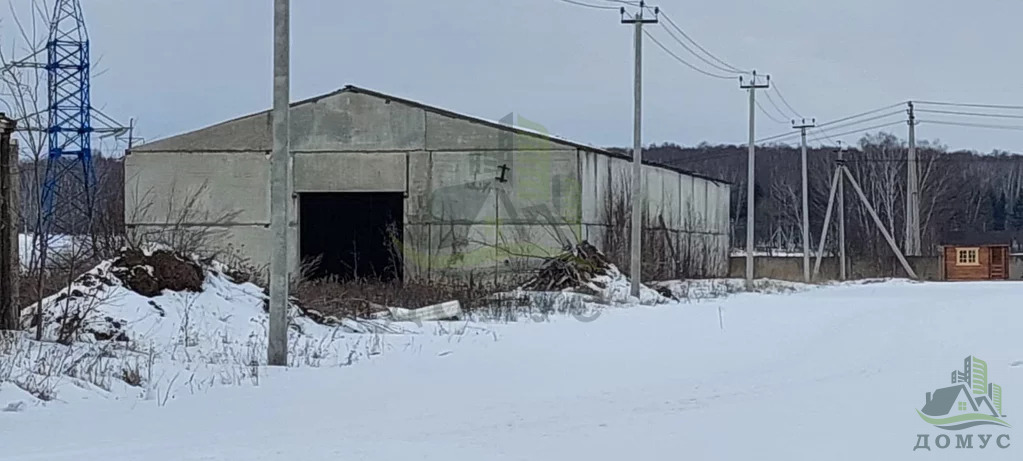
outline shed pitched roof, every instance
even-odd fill
[[[1015,246],[1014,243],[1020,240],[1017,232],[1011,231],[950,231],[945,233],[941,240],[941,244],[947,246],[981,246],[1002,245]]]
[[[193,131],[150,142],[134,148],[136,152],[156,152],[192,150],[198,141],[221,132],[226,136],[244,140],[243,146],[235,150],[264,150],[270,143],[270,109],[233,119]],[[600,153],[612,157],[632,160],[630,156],[622,153],[577,142],[548,134],[451,111],[419,102],[351,85],[347,85],[340,90],[292,103],[291,108],[316,102],[322,99],[348,92],[365,95],[396,102],[437,114],[541,139],[551,142],[583,150]],[[728,181],[657,162],[643,161],[645,165],[653,166],[722,184],[732,184]]]

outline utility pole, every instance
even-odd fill
[[[810,255],[808,205],[807,139],[807,129],[815,127],[815,119],[811,119],[809,123],[803,118],[801,123],[797,124],[793,120],[793,127],[800,130],[801,138],[801,172],[802,222],[803,269],[804,273],[804,281],[808,283],[811,281],[810,262]]]
[[[134,143],[134,135],[133,137],[135,123],[134,118],[129,119],[128,136],[128,145],[127,149],[129,152],[133,149]]]
[[[0,330],[21,330],[18,297],[18,280],[20,272],[19,251],[19,202],[18,197],[19,185],[18,155],[15,142],[10,137],[16,126],[16,121],[6,117],[4,113],[0,112]]]
[[[917,275],[908,262],[899,248],[894,238],[883,223],[855,178],[847,167],[844,157],[844,147],[840,146],[836,151],[838,155],[834,174],[832,178],[825,218],[821,233],[813,274],[815,278],[819,273],[830,223],[836,200],[836,191],[839,195],[839,217],[840,277],[844,280],[846,276],[846,261],[844,235],[844,204],[842,200],[843,190],[845,179],[850,182],[862,205],[866,209],[879,231],[882,235],[910,278],[917,279]]]
[[[291,195],[290,188],[290,68],[290,0],[274,0],[274,76],[272,122],[271,185],[271,237],[267,244],[271,247],[268,352],[268,366],[287,366],[288,342],[289,265],[288,224]]]
[[[915,135],[915,128],[916,122],[913,102],[909,101],[908,108],[909,142],[907,162],[907,190],[905,250],[908,256],[919,256],[921,243],[920,236],[919,193],[918,166]]]
[[[630,271],[631,281],[631,295],[638,297],[640,293],[642,264],[641,259],[642,249],[641,245],[644,198],[642,183],[642,67],[642,28],[644,24],[656,24],[658,20],[659,8],[654,7],[654,18],[644,18],[645,2],[639,1],[638,12],[631,17],[627,17],[625,8],[621,7],[622,23],[634,25],[635,31],[634,43],[635,47],[634,106],[634,140],[633,147],[632,198],[631,249]]]
[[[755,151],[755,93],[757,89],[768,89],[770,84],[770,77],[766,76],[765,83],[757,83],[757,74],[754,69],[751,80],[748,84],[744,83],[743,76],[739,76],[740,88],[748,90],[749,94],[749,132],[748,155],[747,196],[746,256],[746,263],[745,272],[747,288],[752,288],[754,273],[754,240],[755,236],[754,221]]]
[[[845,214],[844,185],[845,181],[840,179],[838,183],[837,190],[839,229],[839,250],[840,280],[847,280],[847,268]],[[846,166],[844,157],[844,153],[847,147],[842,145],[839,140],[839,146],[837,150],[837,163],[840,170],[845,170]]]

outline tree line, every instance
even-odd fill
[[[951,150],[937,142],[920,142],[918,146],[922,251],[926,255],[936,254],[944,238],[952,231],[980,232],[1002,230],[1023,230],[1023,155],[1000,151],[982,153],[966,150]],[[767,251],[801,252],[801,180],[799,147],[782,144],[757,146],[754,197],[755,247]],[[888,230],[901,245],[904,240],[908,143],[894,134],[880,132],[866,135],[843,153],[844,159]],[[744,248],[746,239],[747,147],[742,145],[713,145],[705,143],[690,148],[668,143],[647,147],[645,159],[726,180],[733,184],[731,195],[731,241],[733,247]],[[832,179],[838,157],[838,149],[831,147],[808,148],[808,178],[811,248],[815,248],[821,233]],[[850,254],[868,257],[885,257],[891,254],[884,239],[848,185],[845,193],[847,248]],[[837,242],[831,233],[826,250],[834,250]]]

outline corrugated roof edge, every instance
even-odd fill
[[[357,93],[394,101],[435,113],[521,134],[536,137],[580,149],[603,154],[608,156],[627,160],[631,160],[630,156],[611,151],[607,149],[572,141],[567,139],[531,130],[452,111],[409,99],[352,85],[347,85],[341,89],[292,103],[290,107],[313,103],[323,99],[347,92]],[[146,143],[134,149],[140,152],[148,151],[147,146],[154,145],[166,140],[200,131],[209,128],[269,113],[269,109],[238,117],[202,128]],[[680,168],[644,160],[643,164],[694,177],[703,179],[722,184],[732,185],[731,182]],[[159,151],[158,148],[151,151]]]

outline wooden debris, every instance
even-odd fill
[[[519,288],[526,291],[561,291],[569,289],[578,289],[588,286],[594,277],[607,274],[609,270],[613,266],[606,256],[590,243],[583,241],[577,245],[570,251],[549,259],[542,264],[537,274]]]

